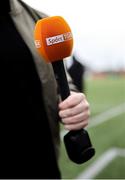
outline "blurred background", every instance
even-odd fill
[[[46,13],[51,16],[60,15],[58,16],[63,16],[70,26],[72,30],[74,38],[74,48],[71,57],[67,58],[65,62],[68,70],[79,89],[81,91],[85,93],[90,104],[91,112],[90,123],[87,129],[90,135],[93,144],[96,149],[96,154],[90,161],[81,165],[73,164],[68,158],[62,141],[61,147],[61,157],[59,163],[63,178],[70,179],[93,179],[97,178],[102,179],[125,179],[125,143],[124,139],[125,133],[125,25],[124,21],[125,15],[125,0],[50,0],[23,0],[27,3],[38,10]],[[61,137],[65,132],[62,128]]]

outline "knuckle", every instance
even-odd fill
[[[90,105],[86,99],[85,104],[86,109],[90,109]]]
[[[80,98],[83,99],[85,98],[85,95],[83,93],[79,93]]]
[[[90,110],[86,110],[85,115],[84,114],[85,119],[88,119],[89,118],[91,113],[90,114]]]

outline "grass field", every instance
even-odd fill
[[[99,175],[94,178],[98,179],[102,179],[103,176],[103,179],[125,179],[125,158],[122,157],[118,157],[116,158],[102,171]]]
[[[119,148],[125,149],[125,142],[124,138],[125,134],[125,112],[124,112],[119,115],[97,126],[92,127],[88,129],[92,142],[92,143],[96,150],[96,154],[92,159],[85,163],[81,165],[74,164],[74,163],[69,160],[65,151],[65,148],[63,143],[62,142],[61,153],[61,157],[59,162],[63,180],[64,179],[74,179],[82,172],[93,163],[106,151],[109,149],[114,147]],[[125,78],[119,77],[109,77],[105,79],[93,79],[95,80],[90,79],[86,80],[86,94],[88,99],[90,103],[91,113],[91,117],[95,117],[94,116],[111,109],[112,108],[125,102]],[[110,163],[105,168],[105,169],[100,172],[97,176],[92,178],[106,179],[115,178],[124,178],[125,180],[125,171],[123,167],[125,167],[125,158],[123,157],[117,157]]]

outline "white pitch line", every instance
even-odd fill
[[[76,180],[81,179],[89,179],[93,180],[91,179],[93,178],[101,172],[110,162],[118,156],[120,156],[125,157],[125,149],[115,148],[111,148],[113,149],[110,149],[107,151],[92,164],[82,173],[76,178]]]
[[[95,126],[100,125],[100,124],[112,119],[112,118],[117,116],[123,113],[125,113],[125,103],[124,103],[122,104],[121,104],[104,112],[99,114],[92,118],[90,118],[90,123],[88,124],[90,124],[87,129]],[[69,131],[63,130],[61,132],[61,139],[63,139],[64,135]]]
[[[96,116],[91,119],[90,120],[90,125],[88,126],[89,128],[95,126],[96,126],[113,118],[123,113],[125,113],[125,103],[124,103],[122,104],[121,104],[104,112]]]

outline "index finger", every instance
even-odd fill
[[[59,104],[59,109],[62,110],[73,107],[77,105],[82,101],[83,101],[85,97],[83,93],[74,93],[72,94]]]

